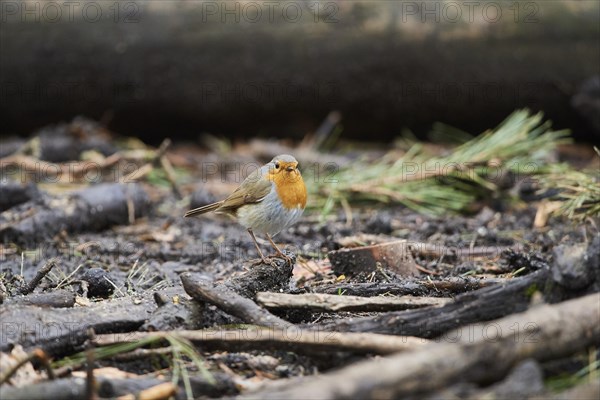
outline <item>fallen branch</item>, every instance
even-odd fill
[[[294,325],[275,316],[259,306],[251,300],[240,295],[223,285],[216,285],[212,282],[189,273],[184,273],[181,277],[184,289],[187,293],[197,301],[208,302],[216,306],[231,315],[238,317],[244,322],[262,326],[273,327],[289,327]]]
[[[488,287],[499,284],[504,284],[510,281],[510,279],[502,278],[472,279],[457,277],[452,277],[442,280],[432,280],[420,282],[421,285],[430,290],[441,291],[452,293],[462,293]]]
[[[154,167],[160,163],[160,159],[164,156],[167,150],[171,144],[171,140],[167,138],[160,144],[159,148],[154,151],[152,155],[150,160],[143,165],[137,169],[126,175],[122,179],[122,183],[128,183],[141,180],[144,177],[154,169]]]
[[[162,168],[174,194],[178,200],[182,198],[181,192],[177,183],[174,169],[166,154],[166,153],[172,142],[169,138],[166,138],[154,152],[150,161],[143,165],[138,169],[125,176],[122,181],[124,182],[138,181],[147,175],[156,167]]]
[[[287,385],[248,394],[239,398],[287,399],[326,398],[330,399],[343,398],[398,398],[411,395],[418,396],[461,380],[479,383],[486,383],[502,377],[511,367],[528,358],[544,361],[566,356],[600,342],[600,294],[597,293],[555,305],[542,305],[523,313],[500,319],[484,325],[467,326],[447,334],[448,342],[435,343],[416,350],[379,359],[364,361],[336,371],[318,376],[291,380]],[[518,327],[517,336],[514,327]]]
[[[2,388],[2,398],[14,400],[42,400],[53,399],[76,400],[86,400],[86,394],[85,379],[81,378],[73,378],[71,379],[61,379],[34,384],[21,387],[6,387]]]
[[[177,199],[181,199],[182,195],[176,180],[175,172],[171,163],[166,155],[163,155],[160,159],[160,163],[162,168],[165,172],[166,177],[170,184],[173,192]]]
[[[471,259],[495,256],[499,256],[502,252],[510,249],[514,251],[522,250],[522,245],[519,244],[511,246],[476,246],[471,248],[469,247],[455,247],[432,243],[420,242],[410,242],[408,245],[413,252],[423,257],[431,257],[435,258],[444,257],[450,257],[469,258]]]
[[[255,327],[246,329],[232,330],[211,329],[194,331],[184,330],[174,332],[142,332],[115,334],[96,335],[93,340],[95,345],[100,346],[134,342],[157,336],[175,335],[190,341],[204,349],[228,351],[271,350],[281,350],[303,352],[327,352],[346,351],[357,353],[364,353],[387,354],[410,350],[428,344],[429,340],[413,337],[385,335],[365,333],[353,333],[327,332],[319,330],[305,330],[292,326],[278,329],[263,329]]]
[[[74,306],[76,297],[76,293],[66,290],[60,289],[56,289],[49,292],[31,293],[25,296],[14,296],[6,300],[6,305],[34,305],[39,307],[58,308],[69,308]]]
[[[89,344],[88,345],[89,348],[86,351],[86,361],[85,365],[86,375],[86,400],[95,400],[97,396],[96,397],[97,382],[94,375],[94,369],[95,359],[93,350]],[[89,335],[91,338],[93,335],[93,331],[90,330]]]
[[[502,317],[513,313],[526,311],[530,303],[531,296],[535,290],[543,288],[550,274],[548,267],[534,272],[522,278],[516,278],[493,286],[462,294],[456,297],[454,302],[445,305],[441,307],[407,311],[389,312],[378,316],[337,320],[320,325],[321,329],[331,331],[368,332],[414,336],[431,338],[463,325]]]
[[[37,272],[35,276],[31,280],[28,284],[21,289],[21,294],[27,294],[33,292],[38,285],[45,276],[50,272],[52,268],[54,268],[58,262],[58,259],[52,258],[41,268]]]
[[[404,242],[404,248],[400,247],[399,250],[403,252],[407,249],[414,255],[437,258],[443,257],[458,258],[475,258],[495,256],[499,255],[504,251],[510,249],[514,251],[522,250],[522,245],[517,244],[512,246],[487,246],[459,247],[447,246],[440,243],[432,243],[415,241],[400,241],[394,240],[400,244]],[[383,235],[365,234],[358,234],[360,235],[348,236],[335,240],[343,248],[355,248],[359,246],[363,246],[390,243],[395,239],[392,237]]]
[[[331,285],[326,285],[313,287],[312,290],[318,293],[337,294],[366,297],[382,295],[390,295],[439,296],[445,294],[450,294],[463,293],[506,282],[506,279],[491,278],[489,279],[478,279],[453,277],[442,280],[420,281],[412,281],[388,283],[375,282],[371,283],[343,283]]]
[[[424,297],[404,296],[400,297],[384,296],[372,297],[342,296],[316,293],[300,294],[296,295],[281,293],[261,292],[256,294],[256,301],[263,306],[269,309],[307,309],[332,312],[343,311],[354,311],[358,312],[403,310],[433,306],[442,306],[452,301],[451,299],[443,298]]]
[[[150,209],[150,201],[146,192],[141,186],[134,184],[127,185],[117,184],[98,184],[64,197],[58,198],[45,198],[43,203],[37,201],[21,204],[3,213],[0,217],[0,241],[4,243],[12,242],[24,246],[31,246],[46,239],[54,237],[58,233],[64,230],[69,233],[85,231],[98,231],[114,225],[129,223],[132,215],[138,218],[148,213]]]

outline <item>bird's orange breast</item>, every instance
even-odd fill
[[[271,177],[274,183],[279,198],[286,209],[300,208],[304,209],[307,201],[307,193],[305,185],[301,175],[298,171],[290,172],[281,171],[280,173],[276,174]]]

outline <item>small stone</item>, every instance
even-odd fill
[[[88,297],[97,297],[106,298],[110,296],[114,291],[114,287],[109,281],[113,281],[112,280],[108,272],[100,268],[89,268],[83,275],[81,279],[88,283]]]
[[[584,288],[590,284],[592,280],[592,275],[590,270],[587,266],[587,259],[586,254],[587,248],[587,244],[577,244],[573,245],[560,245],[555,247],[553,253],[554,258],[552,272],[554,280],[564,287],[572,290],[576,290]]]

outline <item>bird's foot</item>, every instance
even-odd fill
[[[283,260],[284,262],[292,265],[295,264],[296,258],[295,254],[284,249],[281,253],[277,253],[264,257],[260,257],[256,259],[250,260],[249,261],[251,268],[262,264],[266,265],[270,265],[274,267],[278,267],[281,261],[279,260]]]
[[[250,264],[252,267],[257,266],[262,264],[271,265],[272,265],[273,261],[272,262],[271,257],[261,257],[256,259],[250,260]]]
[[[289,252],[286,248],[282,251],[278,252],[274,255],[273,256],[269,256],[269,258],[277,258],[282,259],[287,263],[292,265],[295,264],[296,259],[296,255],[290,251]]]
[[[278,267],[280,262],[281,262],[282,257],[274,256],[268,256],[263,259],[259,258],[254,260],[251,262],[251,266],[254,267],[260,265],[269,265],[273,267]]]

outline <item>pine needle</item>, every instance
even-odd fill
[[[584,171],[566,170],[557,166],[554,171],[541,179],[541,184],[544,189],[549,190],[558,190],[557,194],[553,196],[553,200],[562,202],[561,207],[555,212],[559,215],[563,215],[572,220],[580,222],[590,217],[596,217],[600,215],[600,174],[596,171]]]
[[[528,110],[520,110],[513,113],[494,130],[487,131],[455,148],[450,154],[440,157],[432,157],[425,153],[421,144],[416,142],[400,159],[391,159],[391,153],[373,164],[358,160],[349,167],[338,172],[335,183],[325,183],[312,179],[317,185],[313,189],[315,201],[314,206],[321,209],[324,216],[344,199],[351,205],[365,203],[401,204],[421,213],[438,215],[450,212],[458,213],[467,211],[477,199],[489,197],[499,192],[498,181],[508,174],[519,177],[533,173],[540,174],[548,170],[551,163],[549,157],[558,144],[569,142],[569,131],[551,131],[549,122],[544,122],[542,113],[531,115]]]

